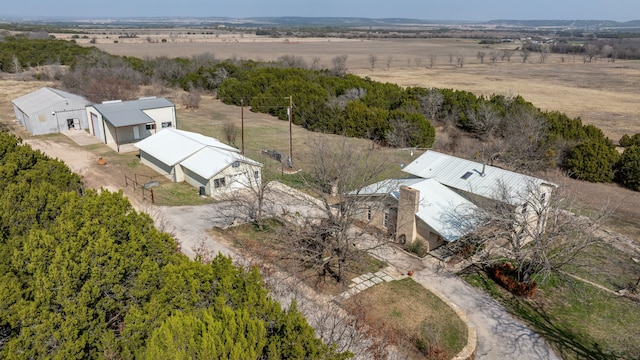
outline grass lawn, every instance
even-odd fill
[[[159,187],[154,187],[155,205],[164,206],[181,206],[202,205],[214,202],[214,200],[210,197],[204,197],[199,195],[199,190],[196,188],[185,182],[178,183],[168,182],[162,182]]]
[[[418,348],[427,344],[438,344],[446,353],[446,358],[450,358],[456,355],[467,343],[467,328],[465,324],[448,305],[435,295],[410,278],[406,278],[401,280],[384,283],[371,287],[348,300],[346,305],[355,309],[362,314],[368,325],[385,332],[384,337],[390,341],[396,341],[399,349],[405,352],[409,358],[424,359]]]
[[[580,282],[568,277],[550,279],[548,283],[540,286],[537,294],[531,300],[514,297],[497,285],[482,272],[469,271],[463,276],[469,283],[486,291],[503,304],[509,311],[529,324],[535,331],[544,336],[564,359],[640,359],[640,303],[604,291],[586,283]]]

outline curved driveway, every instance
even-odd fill
[[[542,359],[560,359],[550,348],[544,339],[532,331],[520,321],[511,316],[500,304],[490,297],[439,266],[438,260],[429,257],[419,260],[391,247],[385,247],[377,250],[375,255],[385,260],[405,274],[408,269],[414,270],[413,278],[428,289],[435,289],[441,293],[467,315],[477,330],[477,348],[476,359],[521,359],[525,360]],[[220,252],[227,255],[238,256],[221,239],[217,239],[205,231],[215,226],[224,227],[233,221],[233,215],[238,212],[228,203],[221,202],[213,204],[200,206],[156,207],[157,211],[154,218],[161,219],[167,231],[173,234],[181,243],[183,252],[192,258],[195,253],[194,249],[204,246],[208,250],[215,253]],[[289,197],[286,205],[275,205],[272,209],[280,209],[284,206],[289,207],[293,206],[299,210],[302,204],[293,205],[291,201],[291,190],[274,198]]]

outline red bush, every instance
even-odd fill
[[[537,289],[537,285],[534,281],[526,282],[521,282],[516,279],[516,270],[511,263],[503,263],[491,267],[488,272],[489,276],[497,283],[514,295],[524,297],[530,297],[536,294]]]

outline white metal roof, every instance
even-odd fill
[[[417,217],[427,224],[447,241],[453,241],[471,232],[476,225],[475,218],[470,215],[477,209],[475,205],[457,193],[433,179],[414,178],[388,179],[370,185],[350,194],[363,196],[368,195],[390,195],[399,200],[399,186],[406,186],[418,190],[420,194]]]
[[[157,109],[159,108],[174,107],[174,104],[165,98],[144,98],[136,100],[107,102],[99,104],[92,105],[101,115],[115,127],[119,127],[143,124],[154,122],[152,118],[145,114],[143,110]]]
[[[179,133],[174,128],[165,128],[157,133],[146,138],[134,144],[134,146],[162,162],[170,166],[174,166],[189,156],[202,149],[205,145],[194,140]]]
[[[209,146],[225,150],[239,153],[241,151],[234,147],[228,145],[221,142],[217,139],[212,137],[205,136],[201,134],[172,128],[170,128],[172,131],[206,146]]]
[[[460,195],[441,184],[436,179],[428,179],[412,184],[411,188],[418,190],[420,193],[420,197],[418,209],[416,216],[431,227],[447,241],[451,242],[473,231],[477,223],[477,218],[472,215],[477,209],[475,205]]]
[[[205,179],[210,179],[236,161],[247,164],[258,166],[262,166],[261,164],[246,157],[236,152],[227,151],[213,147],[204,147],[180,163],[183,167],[188,169]]]
[[[78,102],[84,105],[89,105],[90,103],[88,100],[78,95],[70,93],[60,90],[47,87],[43,87],[33,92],[12,100],[12,103],[20,109],[26,114],[32,114],[41,111],[68,99]]]
[[[349,193],[350,195],[369,196],[375,195],[380,196],[390,195],[397,199],[399,198],[399,190],[400,186],[407,186],[411,187],[414,184],[425,180],[421,178],[404,178],[402,179],[387,179],[367,186],[355,191]]]
[[[457,189],[482,196],[493,200],[504,201],[514,205],[522,203],[524,199],[528,198],[532,187],[537,188],[544,184],[555,187],[556,185],[551,182],[537,178],[449,155],[444,154],[429,150],[405,167],[403,171],[416,176],[427,179],[435,179],[442,184]]]

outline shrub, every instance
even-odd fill
[[[615,181],[623,186],[636,191],[640,191],[640,145],[632,145],[634,146],[627,147],[618,161],[615,166]]]
[[[413,242],[405,245],[405,250],[416,255],[420,257],[425,257],[428,253],[428,249],[426,245],[423,240],[418,239]]]
[[[537,285],[534,281],[524,282],[516,280],[517,271],[511,263],[501,263],[489,268],[488,274],[494,281],[511,293],[517,296],[528,297],[534,296],[537,290]]]
[[[575,146],[569,153],[566,163],[566,167],[569,175],[580,180],[584,180],[592,182],[611,182],[614,178],[614,166],[618,160],[619,154],[609,140],[587,140]]]

